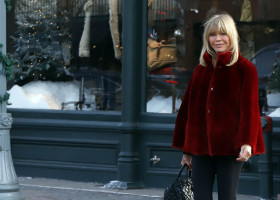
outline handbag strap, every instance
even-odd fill
[[[180,178],[182,173],[185,168],[186,168],[186,172],[187,178],[191,177],[191,170],[189,170],[189,168],[187,164],[186,164],[182,166],[176,179],[177,180]]]

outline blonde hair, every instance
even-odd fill
[[[229,36],[230,40],[230,50],[232,54],[231,61],[230,59],[230,63],[227,64],[227,66],[231,66],[235,63],[237,62],[239,54],[239,38],[235,23],[233,19],[230,15],[226,14],[218,14],[213,16],[204,23],[204,24],[203,45],[200,57],[200,64],[206,67],[206,63],[203,57],[204,53],[207,52],[212,56],[215,56],[216,54],[215,50],[210,46],[209,41],[209,37],[211,33],[216,32],[223,32],[227,34]]]

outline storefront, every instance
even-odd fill
[[[271,76],[280,65],[277,61],[280,48],[280,15],[278,11],[280,4],[279,0],[236,0],[232,1],[218,0],[149,0],[145,1],[133,0],[54,0],[50,1],[40,0],[14,0],[12,4],[12,11],[7,14],[7,51],[15,61],[15,79],[7,83],[12,105],[8,109],[13,115],[14,121],[11,134],[14,165],[19,176],[35,176],[108,183],[113,180],[118,180],[120,185],[130,188],[147,186],[164,187],[172,181],[180,165],[181,153],[171,148],[175,118],[190,77],[198,61],[202,45],[203,21],[214,13],[226,12],[232,15],[237,25],[240,37],[241,54],[256,65],[260,80],[260,91],[265,90],[268,94],[262,106],[262,113],[271,114],[274,122],[273,159],[275,163],[274,189],[280,188],[280,130],[280,119],[277,114],[280,96],[276,89],[266,89]],[[240,182],[240,193],[259,194],[258,164],[258,156],[244,164]]]

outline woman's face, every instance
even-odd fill
[[[220,53],[227,52],[225,51],[229,50],[231,44],[229,36],[226,33],[219,31],[215,32],[210,33],[209,40],[210,46],[214,49],[217,54]]]

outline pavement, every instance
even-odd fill
[[[64,180],[53,179],[39,178],[23,177],[19,177],[20,193],[22,199],[25,200],[162,200],[163,196],[164,188],[155,188],[133,189],[119,189],[105,188],[103,184],[99,183],[89,182],[80,182]],[[238,195],[236,200],[258,200],[261,198],[254,196]],[[217,200],[217,194],[213,192],[213,199]]]

